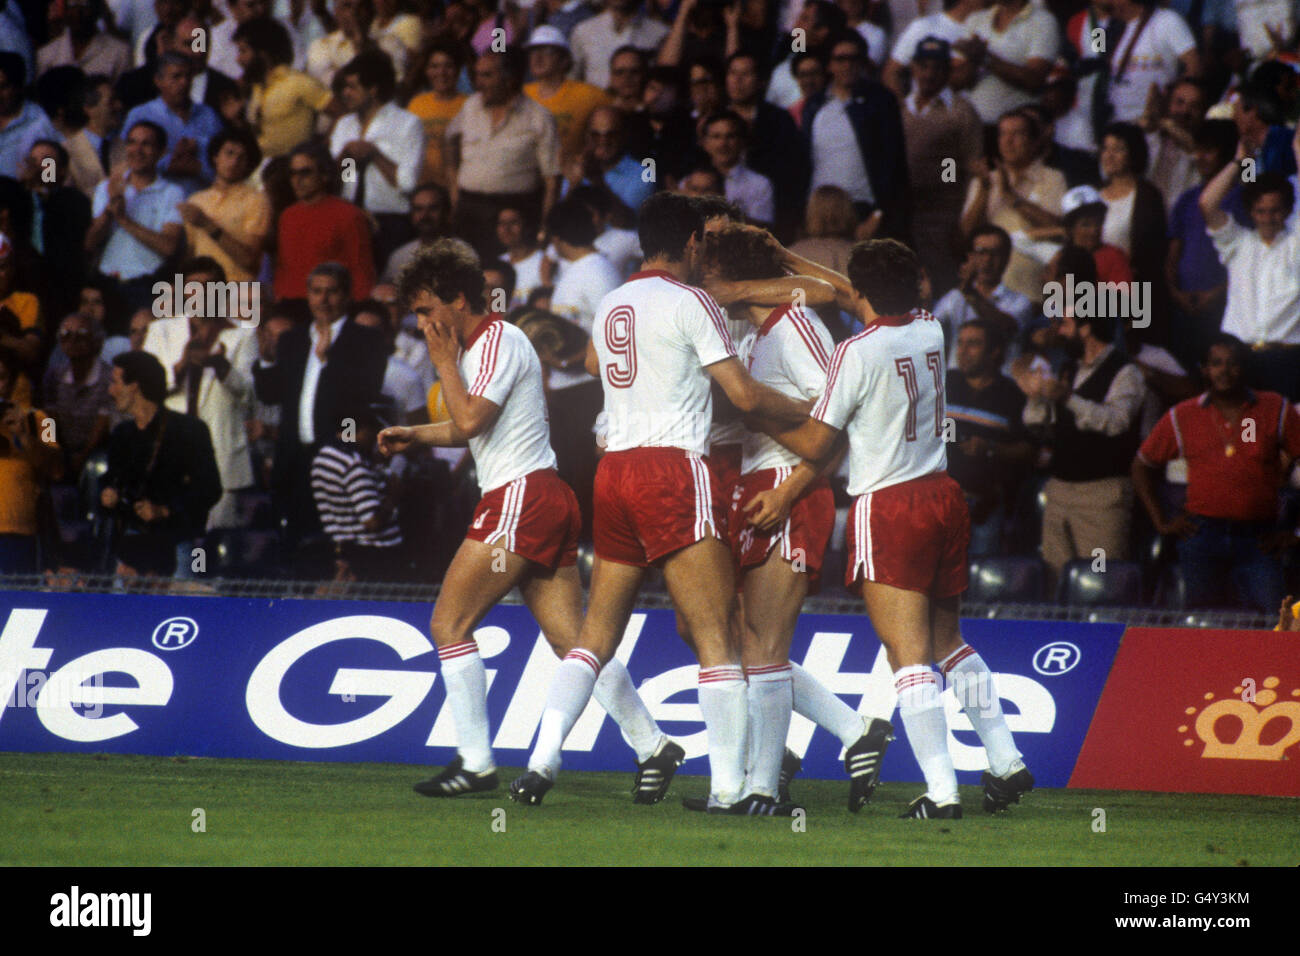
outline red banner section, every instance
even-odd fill
[[[1270,795],[1300,797],[1300,635],[1244,631],[1174,630],[1129,628],[1124,638],[1068,786],[1075,788]]]

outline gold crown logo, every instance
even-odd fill
[[[1185,723],[1177,728],[1181,735],[1193,730],[1205,746],[1200,756],[1204,758],[1280,761],[1286,759],[1285,750],[1300,741],[1300,701],[1277,702],[1279,678],[1271,675],[1263,681],[1264,689],[1255,694],[1253,702],[1242,698],[1243,686],[1233,688],[1233,696],[1203,706],[1192,728]],[[1217,728],[1219,720],[1226,716],[1236,717],[1242,726],[1235,740],[1225,741],[1219,735]],[[1286,720],[1287,732],[1274,742],[1267,744],[1260,743],[1264,731],[1274,720]],[[1197,707],[1187,707],[1184,713],[1189,717],[1197,713]],[[1206,702],[1214,701],[1215,694],[1208,692],[1203,696]],[[1183,739],[1183,745],[1189,747],[1195,745],[1192,738]],[[1300,698],[1300,687],[1290,691],[1292,697]]]

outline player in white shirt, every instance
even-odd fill
[[[609,425],[606,454],[600,459],[594,492],[594,560],[589,606],[577,647],[564,659],[553,681],[528,771],[509,788],[513,800],[535,806],[552,786],[559,768],[562,742],[584,708],[601,667],[615,656],[648,566],[662,566],[669,593],[688,624],[700,663],[699,698],[708,736],[712,781],[710,805],[719,812],[769,816],[776,801],[744,793],[747,727],[746,687],[741,664],[727,637],[735,596],[721,491],[704,458],[712,419],[711,385],[715,381],[738,409],[793,422],[803,419],[803,406],[754,381],[737,359],[719,307],[705,292],[687,283],[697,276],[704,217],[688,196],[659,192],[642,205],[638,232],[646,258],[642,270],[600,302],[587,357],[587,371],[602,378]]]
[[[413,444],[448,446],[469,444],[483,494],[468,533],[445,575],[430,625],[457,731],[458,756],[442,773],[415,786],[423,796],[444,797],[495,789],[498,784],[489,738],[486,675],[473,634],[485,615],[516,586],[557,654],[567,654],[577,642],[582,616],[583,593],[575,562],[580,517],[574,492],[556,475],[538,357],[523,331],[487,313],[483,275],[474,252],[457,240],[440,240],[415,258],[399,277],[400,297],[418,317],[451,420],[427,425],[389,428],[379,434],[380,448],[386,455],[404,451]],[[637,752],[640,770],[633,791],[634,803],[661,801],[685,752],[657,727],[620,662],[602,671],[594,693]]]
[[[792,431],[768,426],[764,430],[819,469],[829,462],[841,432],[847,432],[850,452],[849,492],[856,498],[848,526],[848,586],[860,589],[874,628],[888,654],[907,737],[925,777],[928,791],[912,802],[903,817],[960,819],[961,809],[937,677],[930,665],[936,661],[985,747],[991,769],[983,777],[985,810],[996,813],[1032,788],[1033,782],[1009,731],[987,665],[960,637],[959,596],[966,588],[970,517],[960,488],[947,474],[943,431],[945,371],[943,333],[936,319],[918,308],[920,270],[914,252],[892,239],[857,244],[848,263],[853,309],[866,328],[838,346],[832,358],[826,390],[806,421]]]

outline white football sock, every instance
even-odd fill
[[[864,733],[864,719],[799,664],[791,662],[793,706],[794,712],[809,719],[838,737],[846,748],[852,746]]]
[[[458,751],[466,771],[480,773],[493,769],[495,765],[489,739],[489,729],[486,699],[486,674],[476,643],[473,638],[438,648],[441,671],[445,684],[457,735]]]
[[[587,705],[601,668],[599,661],[591,652],[577,648],[567,654],[560,664],[552,679],[545,708],[542,715],[536,743],[528,763],[528,769],[539,773],[553,781],[557,776],[561,763],[561,749],[565,739]]]
[[[791,666],[787,663],[746,668],[745,672],[748,680],[747,698],[749,722],[748,780],[744,788],[747,793],[757,793],[776,798],[779,782],[780,770],[792,712]]]
[[[593,696],[620,728],[625,738],[636,753],[638,764],[652,757],[665,736],[649,712],[631,680],[630,675],[622,662],[615,657],[605,665],[594,685]]]
[[[746,687],[741,664],[700,667],[698,681],[700,706],[707,729],[708,752],[711,775],[711,798],[717,805],[730,805],[740,799],[745,783],[745,761],[748,738]]]
[[[939,669],[954,690],[958,701],[978,735],[986,751],[992,775],[1002,777],[1007,775],[1022,756],[1016,747],[1001,707],[991,671],[978,653],[964,642],[959,648],[939,663]]]
[[[956,801],[958,793],[954,767],[947,746],[947,730],[945,717],[939,694],[937,675],[929,666],[918,665],[900,668],[895,674],[895,687],[898,697],[900,714],[910,745],[923,773],[930,799],[940,805]]]

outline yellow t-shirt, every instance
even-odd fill
[[[0,307],[7,308],[16,315],[22,329],[40,329],[41,323],[40,305],[36,296],[30,293],[15,291],[0,303]],[[19,406],[29,405],[33,397],[32,384],[26,374],[20,372],[12,389],[11,400]]]
[[[592,85],[574,80],[567,80],[554,95],[548,98],[541,98],[539,83],[529,83],[524,86],[524,93],[551,112],[556,122],[561,145],[561,160],[566,160],[578,155],[583,151],[585,133],[588,119],[595,109],[612,103],[611,98],[602,90]]]
[[[444,151],[443,139],[446,128],[461,108],[467,98],[465,94],[458,94],[450,100],[440,99],[430,91],[413,97],[407,106],[407,110],[421,119],[424,128],[426,147],[424,167],[420,181],[434,181],[445,187],[451,187]]]
[[[224,230],[246,245],[260,245],[271,229],[271,211],[269,201],[263,192],[245,183],[241,183],[222,191],[212,187],[193,194],[189,200],[201,209]],[[257,278],[255,274],[243,268],[204,230],[185,224],[187,246],[193,256],[210,256],[220,262],[229,281],[251,281]]]
[[[34,470],[28,460],[15,450],[11,450],[0,458],[0,534],[35,535],[37,531],[37,504],[40,488],[40,483]],[[48,416],[40,409],[29,409],[35,416],[38,438],[47,446],[56,448],[52,430],[45,427]],[[16,402],[21,407],[26,407],[20,402]]]
[[[309,75],[282,64],[269,71],[265,83],[254,86],[247,109],[249,121],[257,132],[259,145],[267,158],[286,154],[313,134],[316,114],[328,104],[332,97],[331,92]]]

